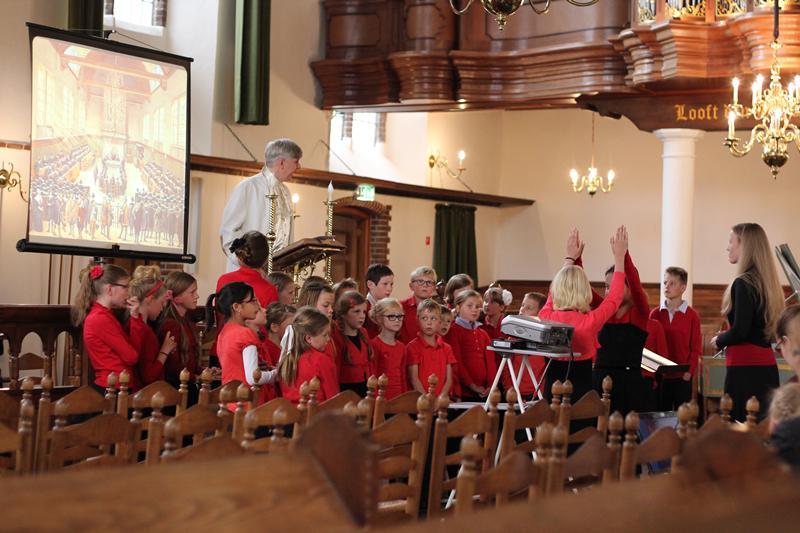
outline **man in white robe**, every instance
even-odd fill
[[[223,212],[220,230],[220,238],[223,250],[228,258],[227,272],[235,270],[240,266],[235,256],[229,249],[232,241],[249,231],[258,231],[267,236],[269,229],[268,213],[269,209],[267,194],[276,194],[276,204],[275,227],[276,238],[273,249],[277,251],[293,242],[293,212],[290,192],[285,182],[290,180],[293,174],[300,166],[302,150],[294,141],[287,139],[277,139],[268,143],[265,148],[265,165],[260,173],[243,180],[233,189]]]

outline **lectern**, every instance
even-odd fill
[[[273,268],[284,271],[291,274],[296,286],[302,285],[301,280],[308,278],[312,273],[317,262],[322,261],[331,256],[342,253],[347,249],[345,245],[328,236],[320,236],[298,240],[276,252],[273,257]]]

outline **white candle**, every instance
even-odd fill
[[[738,103],[739,78],[734,77],[732,81],[733,89],[733,104],[735,105],[739,104]]]
[[[728,138],[733,139],[735,136],[735,130],[734,125],[736,114],[732,109],[728,114]]]
[[[796,75],[794,79],[795,93],[796,94],[792,95],[795,99],[800,99],[800,75]]]
[[[754,109],[758,98],[758,83],[754,81],[751,87],[752,99],[752,106]]]
[[[463,168],[463,163],[465,158],[465,154],[464,150],[460,150],[458,153],[459,164],[459,168]]]
[[[615,173],[613,169],[608,172],[608,186],[611,187],[615,178]]]
[[[327,189],[328,194],[327,195],[328,202],[332,202],[333,200],[333,193],[334,189],[331,180]]]
[[[294,207],[296,210],[297,205],[299,202],[299,194],[297,193],[293,193],[291,199]]]
[[[579,175],[575,169],[571,169],[569,175],[570,173],[570,177],[573,187],[577,187],[579,179]]]

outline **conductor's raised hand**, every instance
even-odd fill
[[[615,261],[619,260],[623,260],[628,249],[628,235],[627,230],[624,225],[618,228],[610,240],[612,251]]]
[[[585,243],[580,238],[579,232],[577,228],[573,228],[569,233],[566,244],[566,257],[574,262],[576,260],[581,257]]]

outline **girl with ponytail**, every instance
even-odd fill
[[[169,299],[169,294],[166,286],[160,278],[160,268],[155,265],[140,265],[135,270],[129,285],[130,301],[130,308],[137,307],[138,311],[135,316],[131,312],[128,322],[129,331],[142,339],[141,344],[139,361],[137,366],[139,383],[142,386],[164,379],[164,366],[167,359],[176,346],[175,338],[169,331],[160,344],[156,333],[149,324],[158,319]]]
[[[107,377],[112,372],[118,375],[125,369],[131,376],[130,386],[133,391],[138,388],[137,376],[135,369],[139,359],[139,348],[141,343],[140,332],[135,331],[129,336],[124,330],[112,310],[117,309],[125,309],[128,305],[130,275],[122,268],[114,265],[91,263],[80,273],[81,282],[71,310],[72,320],[75,326],[82,326],[84,346],[95,374],[94,387],[103,392],[107,385]],[[137,318],[139,313],[138,305],[130,305],[130,315]]]
[[[262,233],[255,231],[250,231],[233,241],[229,249],[238,258],[240,269],[222,275],[218,280],[216,288],[218,293],[226,285],[235,281],[246,283],[251,286],[261,306],[265,308],[271,303],[278,300],[278,291],[265,277],[262,271],[268,257],[268,241]]]
[[[259,347],[261,342],[256,333],[247,325],[247,321],[255,319],[261,309],[252,287],[243,282],[233,282],[224,286],[220,292],[210,296],[206,308],[212,308],[224,318],[225,322],[217,337],[218,354],[222,370],[222,384],[238,380],[251,386],[256,384],[253,375],[255,369],[259,368]],[[277,370],[263,371],[258,385],[272,384],[276,381]],[[262,387],[259,403],[263,403],[268,392],[266,387]]]
[[[332,383],[325,369],[329,356],[324,351],[330,339],[330,320],[324,313],[314,308],[306,306],[301,308],[295,316],[291,329],[287,331],[289,342],[283,347],[278,368],[281,384],[281,389],[283,397],[292,402],[298,404],[300,397],[299,387],[305,382],[309,382],[316,376],[320,382],[320,389],[317,395],[317,401],[321,402],[330,398],[338,392],[338,383]]]
[[[197,283],[194,277],[182,271],[172,271],[164,281],[164,286],[171,293],[171,297],[160,318],[159,331],[159,338],[164,340],[169,334],[175,339],[177,346],[169,355],[164,366],[164,379],[175,387],[179,386],[179,375],[184,368],[188,369],[191,375],[190,380],[194,381],[201,371],[199,367],[200,355],[200,348],[194,324],[190,317],[191,311],[196,310],[199,297]],[[195,404],[196,388],[190,386],[189,393],[189,404]]]

